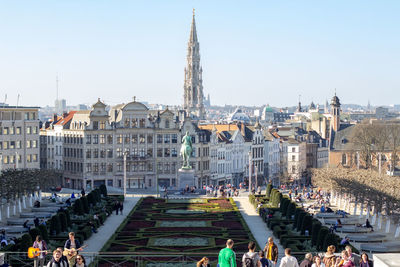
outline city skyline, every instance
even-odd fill
[[[56,98],[56,75],[59,77],[59,97],[67,100],[68,105],[75,105],[80,103],[93,104],[99,97],[110,105],[130,101],[134,95],[139,101],[175,105],[182,105],[186,49],[189,36],[192,13],[192,8],[196,8],[196,20],[203,72],[204,95],[211,94],[211,104],[257,106],[268,104],[275,107],[295,106],[300,94],[302,104],[307,105],[311,102],[323,104],[333,96],[335,88],[343,103],[367,105],[368,99],[373,106],[393,104],[399,84],[395,71],[400,58],[398,49],[399,41],[398,16],[399,4],[393,1],[386,1],[384,5],[364,1],[325,3],[316,2],[304,3],[245,3],[217,2],[177,1],[153,4],[121,1],[116,4],[104,3],[82,3],[78,1],[44,1],[33,3],[26,1],[0,3],[0,14],[5,22],[0,27],[4,38],[0,45],[0,102],[4,101],[5,93],[9,105],[17,105],[17,95],[20,94],[19,105],[43,106],[53,105]]]

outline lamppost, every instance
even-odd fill
[[[251,194],[252,190],[251,192],[252,180],[252,166],[251,153],[251,149],[248,153],[249,157],[249,184],[248,186],[249,190],[249,194]]]
[[[126,166],[127,152],[125,151],[123,155],[123,165],[124,181],[124,199],[126,196],[126,185],[127,177],[126,170]]]

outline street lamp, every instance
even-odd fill
[[[124,180],[124,199],[126,196],[126,185],[127,177],[126,170],[126,166],[127,152],[125,151],[123,155],[123,164]]]
[[[252,190],[251,192],[252,178],[252,170],[251,155],[251,148],[249,152],[248,151],[249,159],[249,187],[248,185],[249,190],[249,194],[251,194]]]

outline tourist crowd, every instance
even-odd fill
[[[252,240],[248,245],[248,252],[244,253],[241,261],[243,266],[248,267],[352,267],[356,266],[365,267],[373,267],[373,262],[369,260],[368,256],[365,252],[360,256],[353,254],[351,246],[347,246],[339,255],[335,254],[336,247],[332,245],[328,247],[326,252],[322,255],[314,255],[311,253],[306,253],[304,259],[299,262],[292,254],[290,248],[286,248],[284,252],[285,256],[280,259],[280,263],[278,266],[278,247],[274,242],[272,237],[270,237],[263,250],[259,252],[256,252],[256,245]],[[233,249],[234,241],[230,239],[226,243],[226,247],[219,252],[218,259],[218,267],[236,267],[236,255]],[[197,263],[197,267],[205,267],[210,266],[208,258],[205,257]]]

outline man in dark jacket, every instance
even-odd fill
[[[300,267],[311,267],[312,265],[312,255],[311,253],[308,253],[305,255],[305,259],[300,263]]]
[[[276,265],[278,260],[278,249],[277,245],[273,242],[273,237],[269,237],[264,249],[265,254],[267,259],[268,259],[274,263],[274,265]]]

